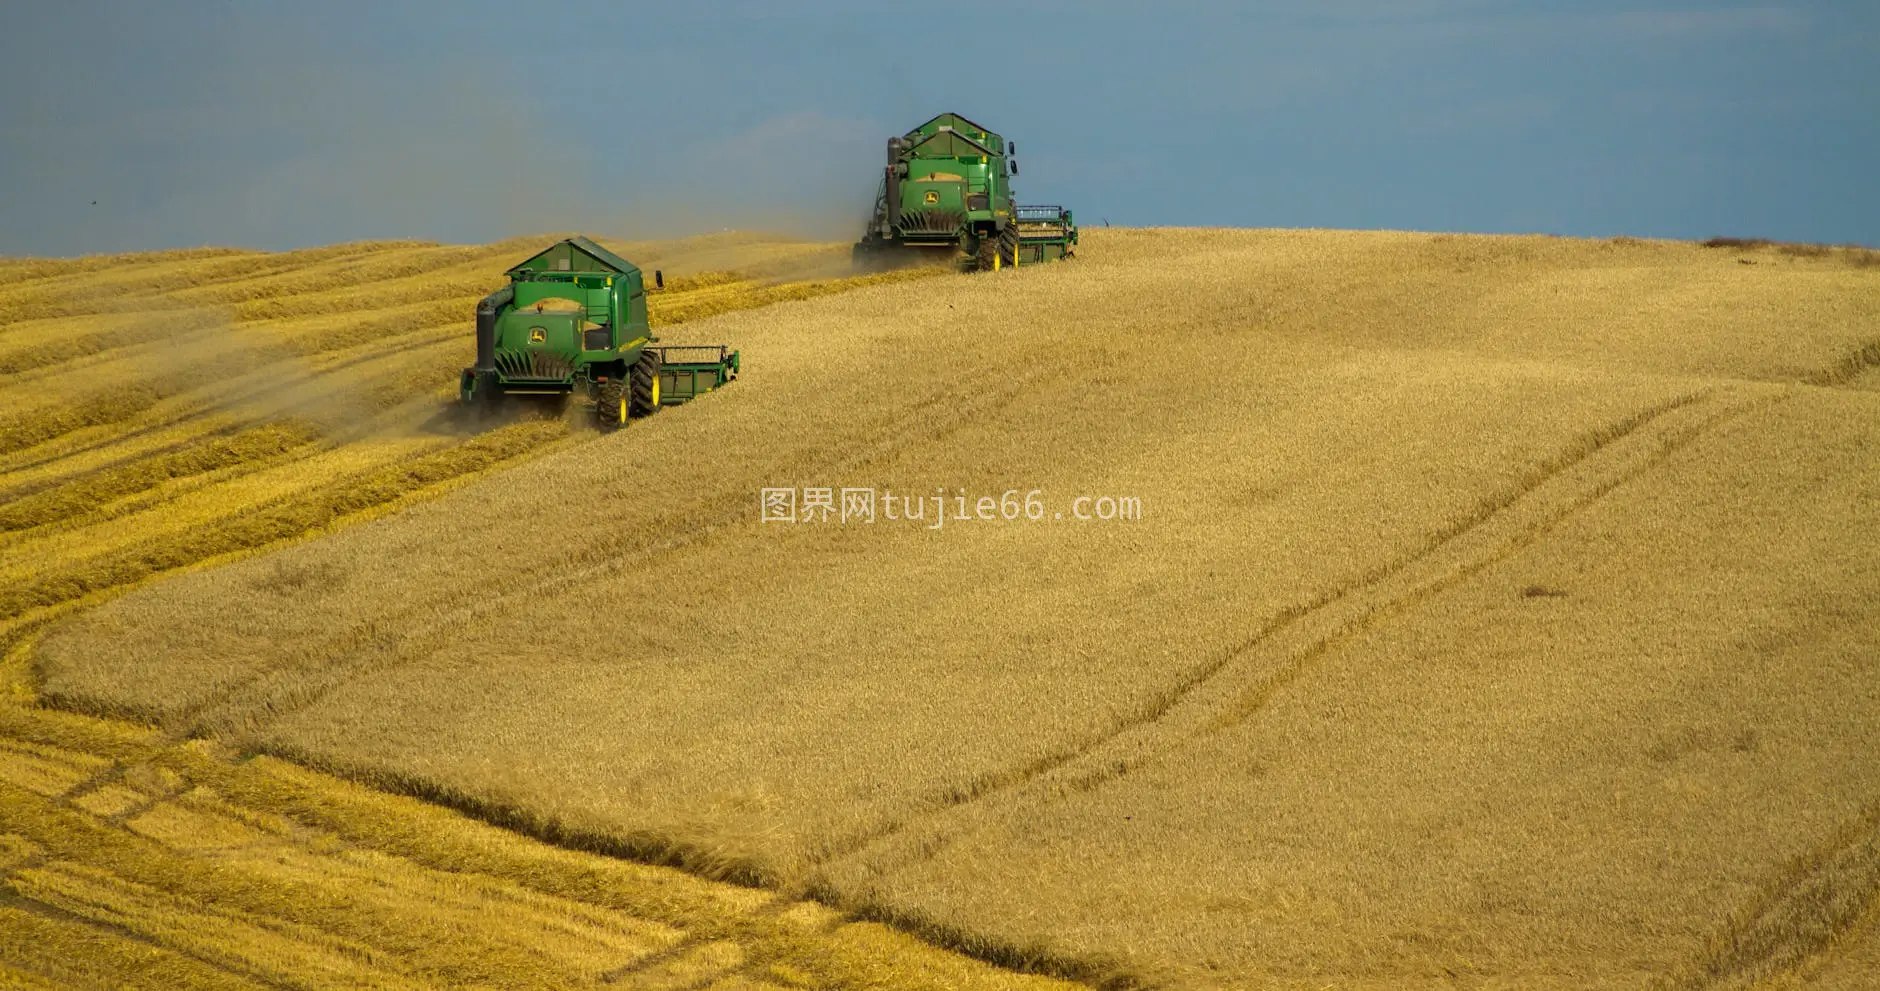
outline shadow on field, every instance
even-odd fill
[[[574,432],[600,433],[593,422],[592,405],[574,397],[509,396],[490,407],[469,407],[455,399],[427,399],[414,405],[413,415],[400,426],[387,426],[391,430],[401,430],[416,435],[440,437],[469,437],[487,433],[520,423],[545,423],[562,421]]]

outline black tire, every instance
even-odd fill
[[[659,406],[659,377],[663,362],[659,353],[645,349],[631,371],[629,397],[630,415],[636,417],[646,416],[656,412]]]
[[[604,431],[616,429],[626,422],[628,412],[623,383],[617,380],[611,380],[599,385],[595,414],[598,426]]]
[[[976,267],[979,272],[992,271],[1000,258],[1000,241],[995,237],[981,237],[978,242],[976,257]]]

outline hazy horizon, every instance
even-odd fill
[[[569,228],[622,237],[666,237],[733,227],[838,239],[860,233],[886,138],[947,109],[965,114],[1018,142],[1020,200],[1071,205],[1085,226],[1323,227],[1691,238],[1725,235],[1880,245],[1880,197],[1870,167],[1879,157],[1880,7],[1850,3],[1756,5],[1343,0],[1296,13],[1279,4],[1171,4],[1149,13],[1111,4],[1044,3],[1019,10],[976,3],[885,11],[844,0],[774,12],[764,4],[723,2],[674,8],[571,2],[549,12],[417,0],[386,5],[196,2],[150,7],[91,2],[25,9],[0,41],[0,78],[17,98],[0,110],[7,192],[0,200],[0,255],[63,255],[217,244],[272,249],[385,237],[475,242]]]

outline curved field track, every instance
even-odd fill
[[[28,653],[49,702],[341,775],[543,837],[818,900],[997,962],[1116,982],[1302,988],[1855,986],[1880,937],[1880,557],[1880,268],[1861,252],[1379,232],[1094,230],[1074,263],[876,286],[782,308],[716,315],[691,329],[742,346],[752,372],[736,388],[326,536],[145,586],[49,625]],[[871,490],[876,517],[776,524],[759,516],[765,488],[812,497]],[[158,385],[119,423],[170,408]],[[1078,520],[1079,511],[1120,504],[1131,518]],[[323,492],[354,492],[356,475],[333,471]],[[309,324],[305,340],[351,339]]]
[[[547,237],[481,247],[372,243],[281,254],[211,251],[0,264],[0,650],[6,654],[0,715],[0,984],[8,987],[299,988],[1053,987],[1057,982],[1013,975],[816,904],[545,844],[409,799],[397,799],[290,765],[124,723],[39,709],[27,648],[48,621],[165,574],[255,552],[438,494],[493,468],[589,442],[599,435],[544,411],[480,432],[454,418],[454,371],[468,361],[470,306]],[[651,307],[668,340],[684,341],[686,320],[929,274],[847,277],[845,247],[735,236],[616,247],[671,276]]]
[[[181,743],[149,729],[35,709],[9,699],[0,710],[0,985],[33,988],[512,988],[779,989],[809,987],[1052,989],[1067,984],[1009,973],[934,948],[879,924],[853,921],[821,905],[593,853],[559,849],[412,799],[393,797],[266,757],[248,757],[204,742]]]

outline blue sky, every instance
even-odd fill
[[[12,10],[0,51],[0,254],[58,255],[210,244],[281,248],[377,237],[478,241],[549,229],[645,238],[741,226],[841,239],[859,234],[886,138],[946,109],[963,113],[1019,142],[1021,200],[1070,204],[1084,224],[1326,227],[1696,237],[1718,234],[1880,244],[1880,3],[1500,3],[1470,0],[1345,0],[1292,4],[717,2],[240,2],[99,3],[78,0]]]

